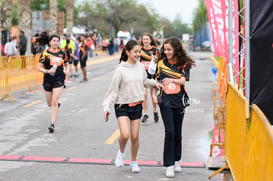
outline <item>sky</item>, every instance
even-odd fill
[[[139,2],[144,4],[147,8],[151,7],[162,17],[168,18],[169,20],[173,21],[177,15],[178,14],[179,14],[181,18],[183,23],[191,23],[193,18],[192,16],[193,14],[194,9],[198,6],[198,0],[136,0]]]

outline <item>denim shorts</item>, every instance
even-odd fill
[[[114,105],[115,111],[116,116],[117,118],[123,116],[129,117],[130,120],[134,120],[141,119],[142,115],[142,101],[140,102],[139,103],[135,105],[127,104],[116,104]]]

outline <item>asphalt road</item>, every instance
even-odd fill
[[[23,94],[19,91],[12,94],[16,99],[16,103],[10,103],[6,100],[0,103],[0,155],[4,156],[11,155],[39,157],[37,161],[3,161],[0,156],[0,180],[7,181],[30,181],[34,180],[43,181],[49,180],[58,181],[81,181],[90,180],[94,181],[131,180],[173,180],[196,181],[206,180],[213,171],[206,169],[213,126],[211,84],[215,81],[211,71],[212,64],[208,58],[210,53],[191,53],[192,57],[196,59],[197,65],[191,70],[191,79],[186,86],[192,101],[191,105],[188,109],[184,120],[183,131],[183,154],[182,161],[194,166],[183,166],[183,172],[176,174],[176,178],[172,179],[165,178],[165,169],[158,165],[142,165],[140,174],[131,173],[128,166],[117,168],[111,163],[76,163],[66,162],[71,158],[96,159],[114,161],[118,148],[118,126],[113,109],[107,124],[103,118],[102,101],[112,77],[113,72],[118,63],[118,59],[114,58],[110,61],[103,58],[95,60],[89,60],[88,73],[89,82],[79,84],[80,78],[74,79],[68,84],[61,97],[61,105],[55,126],[55,134],[49,134],[47,129],[50,121],[50,108],[47,107],[43,93],[39,91]],[[159,164],[162,160],[164,132],[162,120],[156,123],[151,120],[140,128],[140,146],[137,160],[146,161],[155,161]],[[130,142],[126,148],[126,160],[130,160]],[[219,174],[211,180],[224,180],[223,174]],[[49,161],[53,158],[64,158],[68,160],[59,162],[55,160]],[[203,163],[205,167],[195,167],[194,163]],[[149,111],[152,119],[151,104]]]

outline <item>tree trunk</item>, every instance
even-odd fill
[[[13,0],[7,0],[7,5],[6,12],[7,18],[5,24],[6,22],[5,27],[9,30],[11,30],[12,24],[12,14]]]
[[[73,34],[72,29],[74,24],[73,23],[74,6],[74,0],[67,0],[66,3],[66,24],[67,32],[66,32],[68,37],[69,37]]]
[[[31,21],[32,17],[31,10],[30,1],[32,0],[20,0],[20,3],[18,3],[18,24],[19,30],[21,30],[25,32],[25,35],[27,39],[27,52],[25,53],[29,54],[30,53],[31,37]]]
[[[58,1],[56,0],[50,0],[50,13],[51,29],[51,34],[56,34],[57,32],[57,8]]]

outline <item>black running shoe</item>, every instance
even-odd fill
[[[154,122],[157,123],[159,119],[158,112],[154,112]]]
[[[149,119],[148,115],[145,114],[142,119],[142,123],[146,123]]]
[[[49,133],[53,133],[54,131],[54,124],[51,124],[49,128],[48,127]]]
[[[58,108],[60,108],[61,104],[61,102],[58,102]]]

